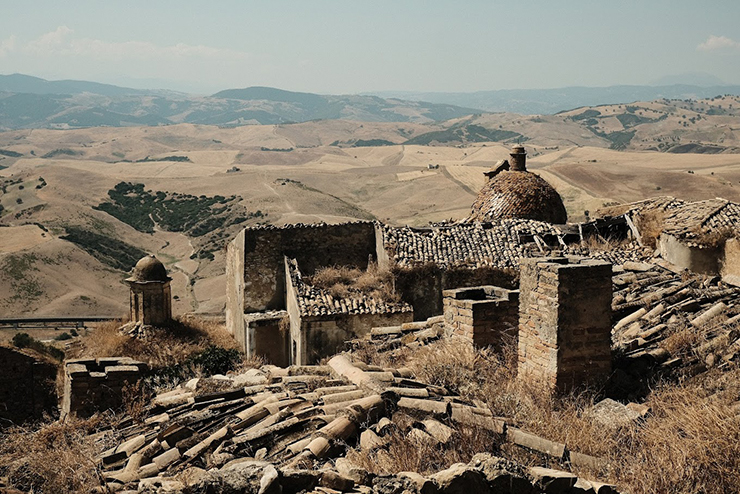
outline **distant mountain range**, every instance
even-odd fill
[[[254,87],[224,90],[210,96],[197,96],[166,90],[144,90],[86,81],[67,80],[51,81],[20,74],[0,75],[0,129],[47,128],[72,128],[104,126],[161,125],[185,123],[231,126],[255,124],[272,124],[339,119],[374,122],[404,122],[431,123],[487,112],[509,112],[527,115],[546,115],[581,107],[655,100],[660,98],[679,99],[695,99],[727,94],[740,95],[740,86],[722,85],[705,87],[692,85],[584,87],[536,90],[503,90],[466,93],[436,93],[386,92],[358,95],[323,95],[287,91],[266,87]]]
[[[740,85],[722,85],[704,86],[681,84],[650,86],[627,85],[603,87],[572,87],[552,89],[500,90],[463,93],[383,91],[372,94],[387,98],[400,98],[416,101],[427,101],[433,103],[444,103],[478,109],[487,112],[509,112],[527,115],[541,115],[552,114],[580,107],[630,103],[638,101],[650,101],[663,98],[672,99],[692,99],[709,98],[723,94],[740,95]]]

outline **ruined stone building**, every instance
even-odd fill
[[[719,198],[694,202],[687,202],[670,197],[659,197],[606,209],[599,212],[601,216],[622,216],[638,242],[643,243],[643,237],[654,237],[656,245],[663,259],[680,268],[707,275],[720,275],[724,281],[740,286],[740,245],[738,241],[740,234],[740,204]]]
[[[480,285],[493,285],[516,288],[519,259],[541,253],[548,244],[559,246],[574,240],[572,230],[552,223],[565,223],[567,218],[562,201],[556,191],[540,177],[526,170],[526,154],[520,145],[512,151],[511,160],[498,163],[473,206],[470,218],[456,224],[446,224],[422,229],[389,226],[378,222],[354,222],[339,224],[268,226],[246,228],[229,244],[227,254],[227,327],[248,354],[262,355],[279,364],[310,364],[339,350],[344,341],[364,335],[373,327],[424,319],[443,312],[443,290]],[[367,296],[338,297],[304,282],[323,267],[348,266],[366,270],[371,263],[377,263],[378,269],[393,271],[395,290],[403,302],[390,303]]]

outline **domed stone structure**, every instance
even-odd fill
[[[561,198],[552,186],[542,178],[526,170],[526,153],[523,146],[518,145],[513,148],[511,154],[511,162],[501,161],[490,171],[485,173],[489,180],[480,191],[476,200],[473,205],[469,220],[484,222],[509,218],[531,219],[556,224],[564,224],[567,220],[567,214]]]
[[[165,266],[153,255],[149,255],[138,261],[134,268],[132,277],[129,279],[138,282],[164,282],[172,279],[168,277]]]
[[[145,325],[158,325],[167,324],[171,319],[171,290],[170,285],[171,279],[167,274],[166,268],[155,256],[149,255],[138,261],[133,270],[132,276],[126,280],[130,287],[130,317],[131,323]]]

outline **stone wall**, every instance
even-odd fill
[[[4,347],[0,347],[0,361],[3,367],[0,373],[0,428],[13,424],[20,424],[28,420],[40,419],[44,413],[53,413],[57,407],[57,402],[55,382],[57,371],[57,366],[22,350]]]
[[[226,327],[244,349],[246,343],[244,337],[244,285],[245,281],[244,270],[244,243],[245,231],[243,230],[227,245],[226,258],[226,303],[225,307]]]
[[[139,362],[127,357],[104,357],[95,359],[75,359],[64,361],[64,393],[61,413],[63,418],[73,415],[83,417],[88,417],[98,411],[121,408],[123,401],[123,389],[125,385],[136,383],[148,369],[147,364]]]
[[[448,332],[465,338],[472,341],[476,346],[482,347],[487,346],[500,347],[504,341],[508,338],[517,336],[519,315],[519,291],[490,286],[469,287],[443,291],[445,327]]]
[[[244,314],[245,347],[243,351],[249,356],[263,357],[267,363],[279,366],[290,366],[290,337],[288,328],[283,326],[287,321],[288,315],[287,311],[269,311],[261,313]]]
[[[612,272],[610,263],[590,259],[557,257],[526,259],[522,261],[520,280],[519,362],[518,369],[520,377],[559,391],[566,391],[578,386],[603,383],[611,373],[611,326]]]
[[[442,291],[451,289],[488,285],[515,289],[518,281],[517,273],[513,270],[490,267],[466,268],[461,267],[444,269],[430,263],[407,269],[400,269],[395,272],[395,288],[400,297],[414,308],[414,319],[418,321],[424,320],[434,316],[443,314],[444,308]]]
[[[314,316],[302,317],[300,329],[302,341],[304,342],[302,354],[298,356],[300,360],[292,362],[295,365],[311,365],[319,363],[321,359],[343,351],[346,342],[350,340],[365,337],[373,327],[384,327],[397,326],[413,320],[413,312],[400,312],[396,313],[366,314],[337,314],[329,316]]]

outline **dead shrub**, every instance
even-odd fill
[[[740,478],[736,475],[740,465],[740,418],[732,407],[737,393],[709,394],[700,386],[666,385],[653,392],[647,403],[654,412],[641,427],[632,429],[631,434],[615,445],[620,451],[619,457],[614,456],[612,476],[624,485],[631,485],[635,493],[675,492],[696,493],[721,492],[740,492]]]
[[[112,321],[102,324],[84,339],[84,347],[79,356],[84,357],[110,357],[125,356],[146,362],[153,368],[161,368],[178,364],[194,354],[205,350],[212,345],[228,349],[237,348],[237,343],[225,329],[223,325],[215,322],[189,317],[175,320],[169,327],[157,328],[152,329],[146,338],[134,338],[120,333],[121,321]]]
[[[646,403],[653,413],[642,421],[627,424],[604,422],[594,411],[594,404],[601,399],[592,389],[564,396],[552,396],[535,384],[516,378],[516,345],[510,341],[499,354],[486,349],[475,349],[467,342],[447,339],[405,354],[405,365],[412,368],[420,380],[445,386],[469,400],[478,399],[486,403],[495,416],[505,416],[522,429],[548,439],[566,444],[569,450],[592,455],[606,460],[608,467],[605,471],[572,468],[576,474],[613,483],[636,494],[679,492],[740,492],[740,478],[736,473],[740,467],[740,417],[733,408],[740,393],[740,369],[721,372],[717,370],[682,383],[666,382],[656,384]],[[374,452],[350,451],[347,457],[370,471],[385,473],[407,469],[434,470],[468,458],[468,452],[490,451],[490,445],[468,440],[474,447],[457,441],[451,449],[463,448],[459,451],[443,451],[416,444],[401,433],[393,437],[388,447]],[[692,352],[704,337],[685,326],[677,326],[675,333],[666,340],[674,352]],[[560,465],[553,458],[545,458],[508,443],[500,447],[509,457],[525,464],[545,464],[567,469],[569,465]],[[364,355],[366,362],[381,365],[368,350]],[[384,353],[375,353],[380,360],[387,358]]]
[[[431,440],[418,439],[408,435],[411,428],[402,424],[406,423],[411,424],[413,419],[398,416],[404,414],[396,413],[393,421],[402,426],[388,434],[389,443],[383,448],[370,451],[357,448],[348,450],[346,458],[358,466],[376,475],[394,474],[403,471],[411,471],[426,475],[445,469],[456,463],[468,463],[476,453],[496,450],[500,438],[487,430],[467,427],[456,429],[449,443],[444,445]]]
[[[722,228],[718,228],[707,230],[697,226],[690,234],[690,238],[698,244],[706,248],[715,249],[723,246],[727,240],[734,237],[735,233],[734,229],[728,227]]]
[[[702,340],[701,336],[696,329],[687,324],[672,328],[670,334],[663,341],[659,343],[659,346],[667,351],[673,356],[677,356],[686,355],[692,351],[692,349],[699,345]]]
[[[0,475],[5,477],[9,485],[25,492],[48,493],[77,492],[90,492],[93,487],[99,486],[101,477],[94,458],[103,450],[102,445],[96,445],[91,435],[107,424],[110,417],[98,415],[86,420],[76,419],[45,424],[35,431],[23,428],[14,428],[0,435]]]

